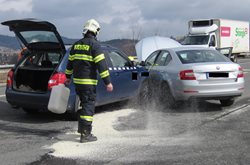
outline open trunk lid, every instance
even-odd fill
[[[11,20],[0,23],[3,25],[9,26],[10,31],[13,31],[16,35],[26,47],[30,50],[41,50],[39,49],[46,50],[57,50],[62,52],[62,54],[65,54],[65,47],[63,41],[56,28],[52,23],[45,21],[34,19],[23,19],[19,20]]]

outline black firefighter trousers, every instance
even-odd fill
[[[96,92],[96,88],[94,86],[93,88],[83,89],[76,89],[76,92],[79,97],[81,106],[82,108],[78,110],[78,132],[82,134],[82,133],[86,135],[90,134],[92,129],[92,124],[93,118],[95,111]]]

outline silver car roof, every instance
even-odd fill
[[[197,47],[183,46],[179,46],[181,47],[169,48],[164,50],[171,50],[170,49],[174,51],[178,51],[189,50],[216,50],[214,48],[202,47]],[[161,49],[163,50],[165,49]]]

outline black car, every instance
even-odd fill
[[[12,106],[20,107],[28,113],[33,113],[42,109],[47,110],[51,89],[54,86],[64,82],[66,78],[65,71],[69,54],[69,50],[66,50],[63,41],[56,28],[52,23],[34,19],[25,19],[23,20],[12,20],[1,23],[4,25],[9,26],[9,29],[14,32],[23,45],[29,50],[29,53],[25,54],[11,70],[9,70],[6,91],[6,99]],[[140,83],[144,78],[141,73],[146,72],[140,67],[138,67],[133,64],[124,53],[117,49],[108,45],[102,45],[105,55],[114,89],[111,93],[107,92],[104,84],[101,79],[97,86],[97,99],[96,106],[112,103],[132,98],[138,94]],[[73,83],[69,86],[70,90],[70,96],[67,109],[68,112],[75,112],[79,107],[79,100],[75,92]]]

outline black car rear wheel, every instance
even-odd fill
[[[220,100],[221,105],[224,106],[230,106],[234,104],[235,99],[233,98],[227,98],[229,99],[224,99]]]

